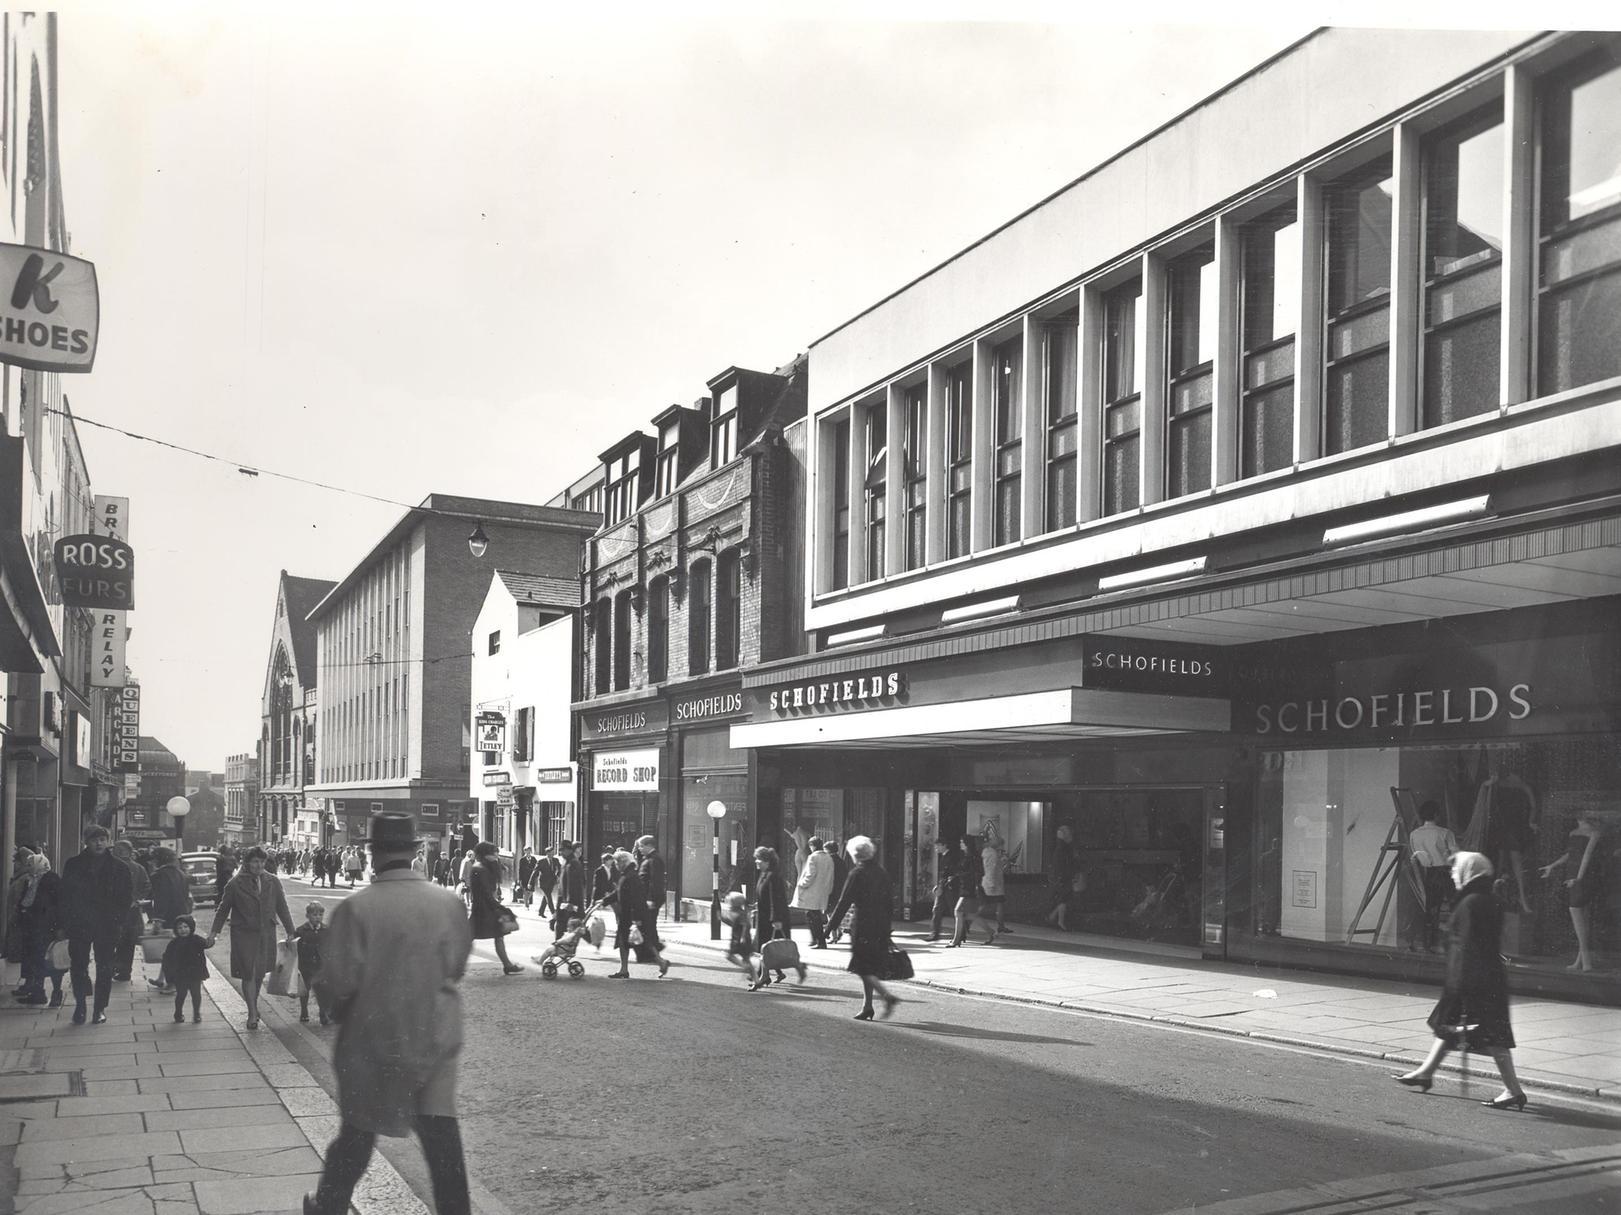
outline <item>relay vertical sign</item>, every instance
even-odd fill
[[[127,624],[125,611],[118,609],[98,609],[93,611],[93,665],[91,675],[91,687],[119,688],[125,685]],[[93,527],[96,534],[128,542],[129,498],[103,495],[95,495]]]

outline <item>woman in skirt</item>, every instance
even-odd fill
[[[1501,952],[1502,910],[1492,890],[1493,867],[1485,855],[1473,852],[1458,852],[1452,861],[1452,879],[1458,893],[1448,928],[1447,970],[1443,993],[1427,1021],[1436,1037],[1427,1058],[1416,1070],[1393,1078],[1399,1083],[1428,1092],[1434,1073],[1447,1053],[1462,1046],[1491,1055],[1504,1081],[1504,1091],[1483,1105],[1493,1109],[1524,1108],[1528,1100],[1517,1079],[1511,1053],[1515,1043],[1510,1023],[1506,977]]]
[[[855,1019],[872,1020],[875,1014],[874,996],[883,1001],[882,1018],[890,1016],[900,1000],[888,992],[880,978],[886,970],[891,946],[891,883],[888,875],[875,860],[875,846],[869,837],[857,835],[847,842],[847,851],[854,864],[829,918],[831,923],[838,924],[847,910],[854,909],[854,921],[850,936],[852,956],[847,969],[861,978],[864,997],[862,1008]]]

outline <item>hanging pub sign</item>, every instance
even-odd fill
[[[475,722],[475,750],[481,752],[503,752],[505,748],[505,718],[502,714],[485,712],[477,715]]]
[[[56,565],[64,606],[116,610],[133,609],[134,556],[131,547],[122,540],[93,533],[62,537],[54,546]]]
[[[0,318],[0,362],[38,371],[85,374],[93,369],[99,329],[99,296],[95,267],[91,262],[47,249],[0,243]]]

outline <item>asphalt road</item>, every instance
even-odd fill
[[[838,1212],[1164,1212],[1194,1207],[1227,1215],[1347,1208],[1336,1204],[1355,1194],[1384,1212],[1509,1211],[1553,1215],[1621,1211],[1621,1117],[1600,1104],[1540,1100],[1524,1113],[1493,1112],[1478,1105],[1499,1090],[1495,1074],[1478,1073],[1465,1096],[1453,1082],[1422,1096],[1392,1084],[1385,1066],[1249,1042],[897,985],[905,1000],[891,1022],[855,1022],[860,986],[854,976],[812,973],[809,981],[750,994],[713,953],[675,950],[669,979],[637,966],[629,982],[605,979],[618,958],[585,948],[586,979],[503,976],[483,941],[462,989],[468,1034],[460,1076],[460,1110],[474,1182],[516,1213]],[[387,1153],[425,1194],[423,1171],[412,1144],[394,1140]],[[528,915],[512,956],[526,963],[540,941]],[[320,1030],[292,1029],[304,1058],[323,1051]],[[306,895],[297,882],[288,891],[297,914]]]

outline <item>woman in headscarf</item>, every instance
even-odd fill
[[[634,858],[630,852],[621,849],[614,852],[613,859],[617,874],[614,888],[605,900],[614,906],[617,918],[617,929],[614,943],[621,959],[620,970],[609,973],[609,978],[629,978],[628,963],[632,944],[631,936],[633,927],[643,944],[648,946],[658,966],[658,977],[663,978],[669,967],[659,948],[659,940],[645,896]]]
[[[263,978],[275,967],[277,950],[276,922],[280,921],[289,940],[296,930],[278,877],[266,872],[268,853],[263,847],[255,846],[246,851],[242,866],[224,887],[205,946],[212,949],[219,931],[229,918],[231,930],[230,976],[240,981],[247,1010],[247,1029],[259,1028],[258,1003]]]
[[[882,1017],[887,1018],[901,1001],[887,991],[880,979],[887,967],[891,943],[891,884],[888,875],[875,860],[876,847],[869,837],[858,835],[850,839],[845,847],[854,865],[830,916],[830,922],[838,923],[845,911],[853,908],[855,914],[851,934],[851,958],[847,970],[860,976],[865,1000],[855,1019],[873,1020],[875,995],[883,1001]]]
[[[518,974],[524,967],[512,962],[507,954],[501,921],[506,910],[497,897],[501,884],[501,868],[496,844],[482,840],[473,851],[475,862],[468,874],[469,911],[473,938],[491,940],[505,975]]]
[[[18,1002],[27,1005],[48,1005],[53,1008],[62,1005],[62,971],[50,970],[46,960],[47,949],[59,930],[60,877],[52,869],[49,858],[42,854],[29,854],[22,888],[18,898],[18,935],[21,951],[23,991]],[[48,999],[43,987],[47,976],[52,980],[53,991]]]
[[[1416,1070],[1393,1078],[1399,1083],[1428,1092],[1434,1073],[1447,1053],[1461,1045],[1492,1056],[1504,1081],[1504,1091],[1483,1105],[1493,1109],[1524,1108],[1528,1100],[1517,1079],[1511,1053],[1515,1043],[1510,1023],[1506,978],[1501,952],[1502,910],[1492,890],[1493,867],[1487,857],[1477,852],[1458,852],[1452,861],[1452,879],[1458,891],[1448,929],[1446,978],[1442,996],[1427,1020],[1436,1037],[1427,1058]]]

